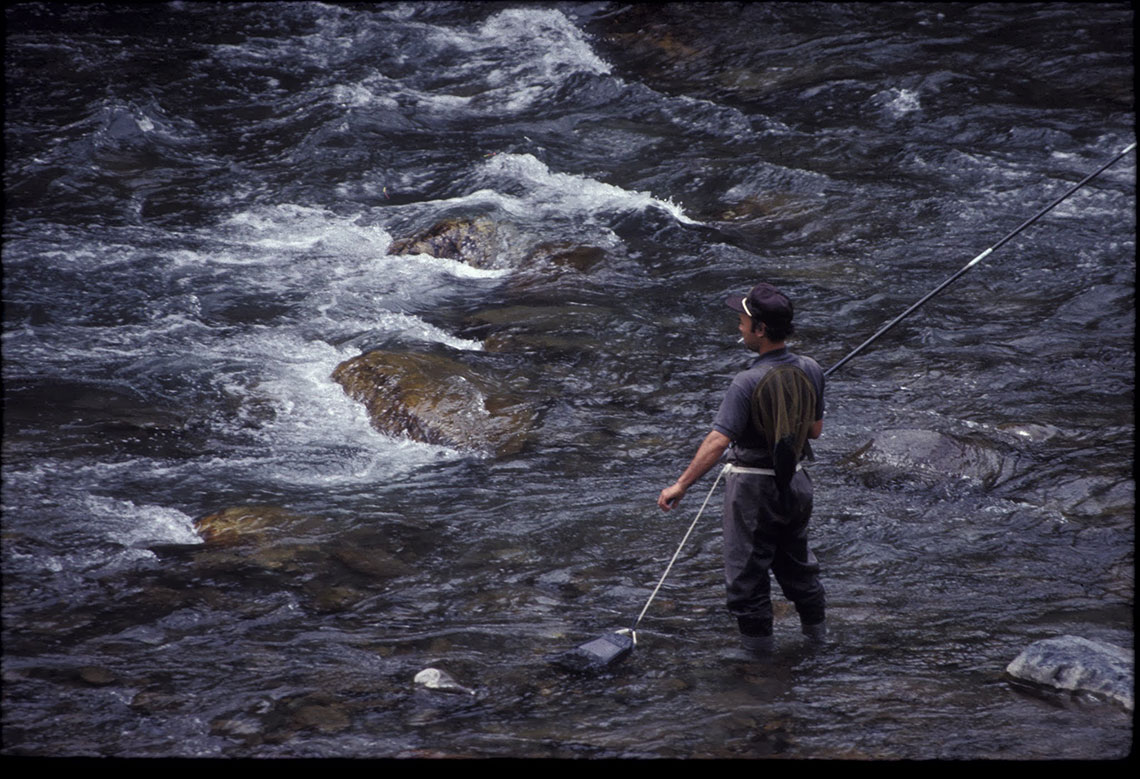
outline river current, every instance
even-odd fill
[[[803,643],[794,611],[777,595],[776,654],[767,662],[733,660],[736,626],[724,610],[717,494],[640,626],[633,656],[601,674],[574,676],[551,667],[550,656],[635,619],[712,484],[711,473],[669,514],[653,503],[690,461],[733,374],[749,362],[723,298],[767,279],[796,303],[795,349],[827,366],[1134,139],[1133,14],[1130,4],[169,3],[163,4],[10,4],[5,7],[5,203],[3,249],[3,754],[40,756],[1032,759],[1121,757],[1132,750],[1131,714],[1108,701],[1019,688],[1003,670],[1029,642],[1066,633],[1133,648],[1135,154],[1129,154],[829,378],[824,434],[815,447],[813,540],[828,592],[832,642],[816,650]],[[496,458],[383,433],[330,376],[339,363],[374,349],[445,356],[503,379],[537,420],[523,450]],[[388,255],[391,244],[449,217],[491,219],[507,236],[490,268],[426,254]],[[262,546],[209,550],[193,523],[210,514],[253,505],[281,524]],[[475,695],[423,690],[412,678],[427,666],[447,671]],[[588,247],[566,263],[539,246]]]

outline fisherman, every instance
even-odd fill
[[[807,439],[819,438],[822,431],[824,376],[815,360],[791,353],[784,342],[794,332],[792,302],[771,284],[759,283],[746,295],[732,295],[724,302],[739,313],[740,340],[758,356],[731,383],[709,432],[688,467],[674,484],[661,491],[657,505],[666,512],[677,505],[688,489],[715,465],[731,445],[726,472],[723,536],[728,611],[737,619],[744,648],[750,655],[763,656],[774,649],[769,570],[775,575],[786,597],[795,604],[804,634],[817,643],[826,637],[824,589],[818,577],[819,565],[808,545],[807,526],[811,515],[813,492],[810,478],[799,462],[812,454]]]

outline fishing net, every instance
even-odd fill
[[[794,365],[779,365],[768,371],[757,386],[752,398],[752,422],[764,435],[771,455],[781,502],[786,509],[789,502],[788,486],[795,472],[796,465],[804,454],[809,433],[816,419],[816,394],[814,386],[803,370]]]

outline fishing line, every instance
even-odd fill
[[[698,522],[722,477],[728,466],[724,466],[720,471],[710,490],[672,558],[646,603],[629,631],[636,641],[635,632],[638,625],[664,582],[681,551]]]
[[[999,241],[975,257],[971,261],[881,328],[873,335],[824,372],[825,378],[862,351],[868,346],[992,253],[1039,219],[1136,147],[1133,143],[1075,185],[1040,211],[1007,234]]]
[[[636,629],[666,579],[684,546],[700,519],[720,480],[729,467],[726,465],[720,470],[701,507],[673,555],[668,565],[638,616],[631,627],[617,630],[599,637],[583,644],[554,658],[553,662],[566,670],[577,671],[595,671],[603,669],[628,656],[636,645]]]

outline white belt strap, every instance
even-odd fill
[[[724,468],[724,472],[731,474],[734,473],[740,473],[755,474],[775,477],[775,471],[771,469],[740,466],[732,463],[727,463]],[[797,463],[795,469],[797,472],[801,470],[801,464]]]

